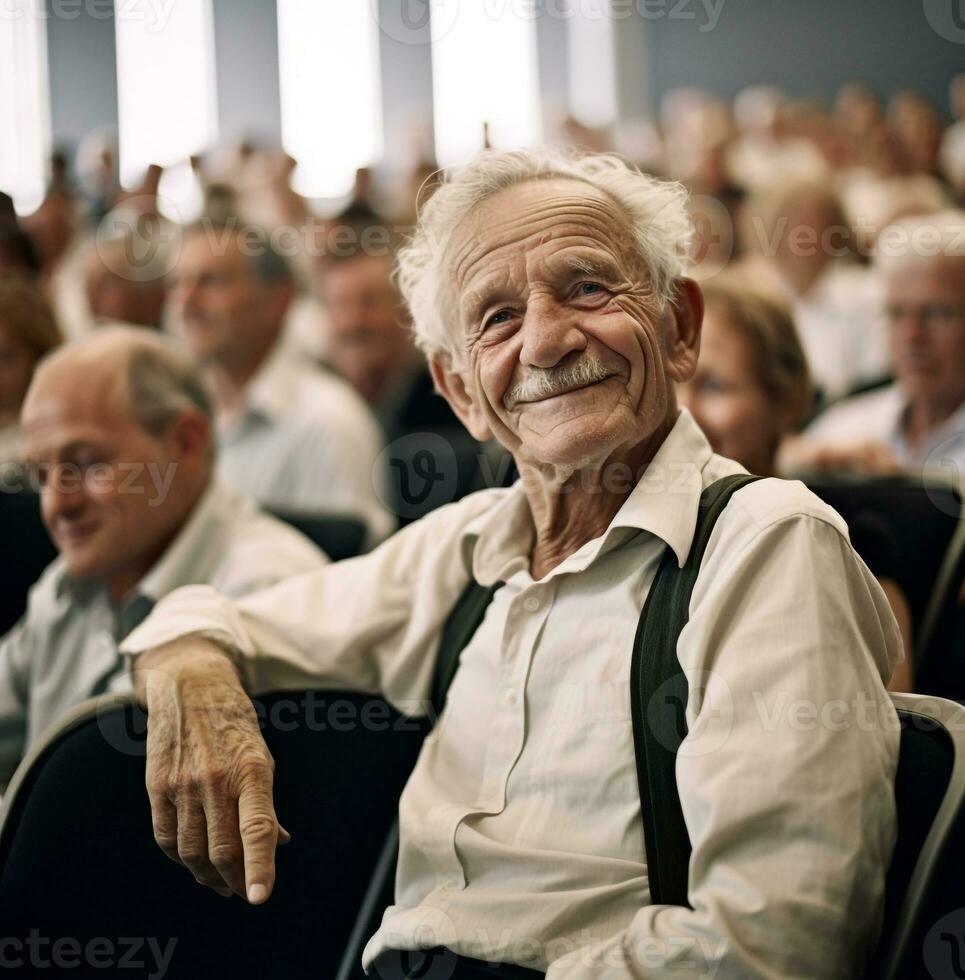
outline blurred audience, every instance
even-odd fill
[[[691,381],[677,387],[680,403],[691,411],[717,453],[740,462],[749,472],[763,476],[776,476],[778,447],[790,434],[795,433],[809,413],[813,398],[807,361],[788,309],[738,276],[719,277],[704,287],[705,311],[697,369]],[[868,513],[850,527],[852,543],[878,580],[888,598],[902,634],[906,656],[893,673],[890,690],[912,691],[911,652],[913,632],[909,602],[898,582],[896,545],[887,527]]]
[[[906,219],[886,229],[880,238],[875,262],[883,277],[885,314],[895,380],[890,386],[849,399],[828,410],[807,429],[803,443],[795,448],[793,459],[799,464],[830,468],[852,468],[866,471],[935,473],[957,481],[965,488],[965,211],[948,211],[937,215]]]
[[[23,277],[12,275],[0,276],[0,475],[8,476],[20,470],[23,455],[19,419],[22,405],[38,362],[61,343],[62,337],[54,315],[38,285]]]
[[[295,290],[291,269],[268,235],[254,226],[204,224],[187,231],[173,277],[170,299],[173,323],[202,367],[216,399],[221,479],[274,509],[307,512],[340,512],[360,516],[367,524],[372,542],[383,539],[393,528],[394,520],[385,507],[385,463],[380,457],[382,442],[378,427],[364,403],[347,383],[298,359],[279,342],[284,320]]]
[[[40,365],[27,396],[22,415],[25,448],[41,494],[42,518],[60,554],[31,591],[27,615],[0,643],[0,783],[6,783],[23,754],[50,725],[81,700],[109,690],[127,690],[130,681],[115,647],[164,595],[183,585],[207,583],[237,598],[324,563],[324,556],[310,541],[214,481],[215,452],[211,405],[198,372],[172,345],[140,330],[112,329],[64,347]]]
[[[798,181],[773,185],[749,204],[744,229],[751,258],[748,262],[789,301],[815,382],[826,399],[835,399],[866,383],[882,379],[888,372],[887,347],[876,311],[880,307],[878,286],[873,274],[856,261],[854,236],[838,197],[825,183]]]
[[[89,244],[85,252],[84,273],[85,293],[90,312],[97,325],[129,325],[159,329],[166,298],[166,280],[168,257],[166,250],[149,242],[147,254],[138,255],[135,242],[128,236],[110,240],[98,240]]]
[[[401,295],[392,278],[394,257],[387,249],[385,254],[370,254],[360,248],[348,255],[331,257],[318,277],[317,290],[325,312],[323,351],[324,361],[351,383],[368,404],[381,425],[388,448],[390,498],[393,510],[405,524],[441,504],[459,499],[467,493],[510,476],[511,462],[493,442],[483,447],[472,438],[436,389],[424,357],[414,344],[410,321]],[[426,480],[441,482],[437,495],[427,491]]]

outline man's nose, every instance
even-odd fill
[[[579,314],[564,307],[548,296],[532,297],[526,309],[521,328],[522,346],[519,357],[520,363],[529,367],[552,368],[571,352],[585,350],[588,340],[579,325]]]
[[[49,529],[60,518],[75,516],[83,509],[85,498],[83,490],[83,481],[81,475],[69,468],[59,466],[51,468],[42,489],[42,514]]]

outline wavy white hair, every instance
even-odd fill
[[[645,174],[615,154],[571,154],[548,148],[507,151],[483,151],[467,164],[444,171],[441,185],[421,210],[412,239],[398,252],[397,281],[411,313],[416,342],[427,355],[448,355],[458,366],[464,358],[445,270],[446,253],[452,233],[473,209],[498,191],[531,180],[564,177],[580,180],[608,194],[625,210],[631,222],[642,259],[649,270],[653,293],[661,306],[673,297],[675,280],[687,272],[693,228],[687,209],[687,192],[679,183],[659,180]]]

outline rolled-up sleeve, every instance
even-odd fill
[[[599,945],[578,950],[550,965],[548,980],[715,977],[724,980],[858,977],[880,927],[885,874],[895,839],[894,778],[900,729],[882,678],[901,656],[901,641],[885,596],[838,526],[805,514],[773,522],[744,542],[721,535],[706,559],[692,599],[690,621],[679,639],[678,654],[689,679],[688,734],[677,754],[677,783],[693,850],[689,874],[690,908],[653,905],[642,908],[626,931]]]
[[[460,541],[466,524],[493,502],[490,490],[444,508],[401,531],[368,555],[316,569],[234,602],[207,586],[192,586],[175,591],[158,603],[151,615],[122,645],[122,651],[132,662],[145,651],[190,635],[207,637],[233,654],[249,693],[316,687],[342,688],[382,694],[399,709],[411,714],[423,713],[441,626],[470,577]]]

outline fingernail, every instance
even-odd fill
[[[268,895],[268,891],[267,886],[257,883],[250,886],[248,890],[248,901],[252,904],[259,904],[267,899]]]

